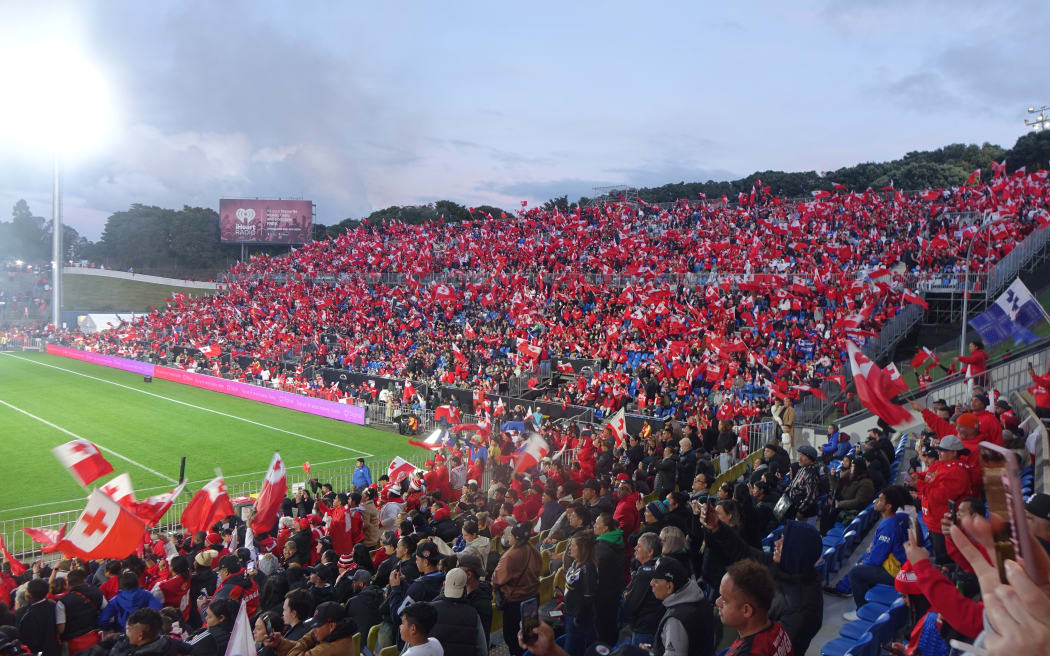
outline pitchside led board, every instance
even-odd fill
[[[220,241],[227,243],[277,244],[301,244],[309,242],[312,237],[313,201],[304,200],[220,199]]]

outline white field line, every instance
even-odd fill
[[[0,353],[2,355],[41,366],[47,367],[101,382],[188,407],[211,413],[308,440],[355,453],[363,457],[370,458],[375,456],[369,453],[292,431],[272,426],[241,417],[150,392],[65,368],[6,353]]]
[[[37,508],[77,502],[83,502],[82,498],[60,501],[54,501],[12,508],[5,508],[0,513],[7,513]],[[268,470],[264,471],[230,475],[224,476],[225,480],[229,480],[254,476],[261,476],[268,473]],[[314,463],[310,463],[312,467],[345,462],[355,461],[357,458],[346,458],[342,459]],[[135,492],[148,492],[159,490],[170,489],[171,486],[154,486],[147,488],[135,488]],[[211,481],[212,478],[193,481],[188,481],[187,486],[191,488],[197,485]]]
[[[18,412],[74,438],[94,443],[100,450],[127,462],[162,479],[169,481],[172,483],[178,483],[175,479],[169,477],[151,468],[99,444],[70,431],[40,417],[0,399],[0,404]]]

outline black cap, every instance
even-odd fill
[[[323,581],[329,583],[333,583],[336,579],[338,575],[333,564],[319,564],[313,568],[313,574],[316,574]]]
[[[346,609],[340,603],[330,601],[319,604],[316,608],[313,618],[315,625],[324,624],[331,622],[342,622],[346,617]]]
[[[230,554],[222,557],[219,563],[219,568],[224,569],[232,573],[240,571],[243,567],[241,560],[237,556]]]
[[[438,549],[437,545],[429,541],[420,543],[415,552],[415,557],[420,557],[434,564],[438,563],[442,560],[443,556]]]
[[[382,541],[382,545],[396,547],[398,543],[398,539],[397,534],[393,531],[388,531]]]
[[[1050,520],[1050,495],[1043,493],[1034,493],[1028,500],[1025,506],[1026,511],[1030,513],[1034,516],[1046,520]]]
[[[601,484],[597,479],[593,479],[593,478],[586,481],[583,486],[584,489],[591,489],[595,491],[601,491]]]
[[[666,580],[672,584],[677,592],[689,580],[690,576],[689,572],[681,562],[672,557],[661,557],[658,561],[652,578]]]

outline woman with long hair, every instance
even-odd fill
[[[596,635],[594,612],[598,580],[598,574],[595,553],[596,538],[591,530],[577,532],[570,541],[568,549],[573,562],[565,574],[565,587],[564,606],[566,630],[565,651],[571,656],[582,656],[589,645],[595,641]]]

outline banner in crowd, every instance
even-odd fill
[[[363,425],[365,421],[365,408],[291,393],[225,379],[117,357],[98,354],[48,343],[45,352],[52,354],[166,380],[259,402],[355,424]]]

